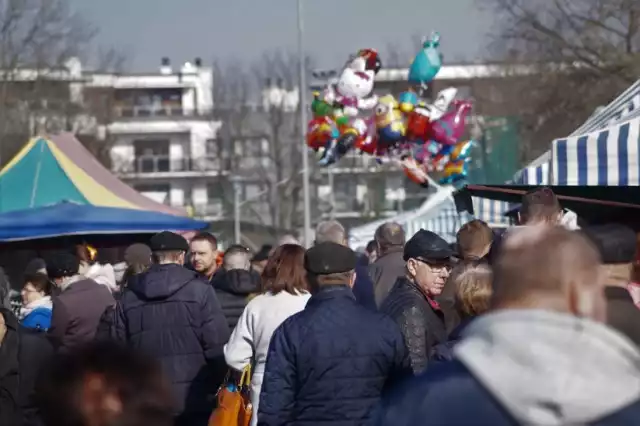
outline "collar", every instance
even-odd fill
[[[343,285],[335,284],[333,285],[328,285],[320,286],[317,290],[312,296],[310,301],[313,300],[325,300],[337,298],[350,298],[354,300],[356,299],[351,289],[348,285]]]
[[[431,296],[427,295],[413,282],[404,276],[402,279],[410,286],[422,296],[426,299],[432,309],[436,311],[441,311],[441,308],[438,302]]]

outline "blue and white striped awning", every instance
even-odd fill
[[[514,177],[513,182],[518,185],[549,185],[550,179],[550,154],[548,161],[541,164],[528,166],[518,172]]]
[[[376,229],[384,223],[393,221],[399,223],[404,229],[408,238],[409,238],[422,228],[436,233],[449,242],[454,242],[456,234],[460,227],[469,221],[475,218],[485,221],[492,227],[502,227],[510,225],[508,219],[504,216],[510,207],[508,203],[474,197],[474,217],[467,212],[458,212],[452,194],[456,190],[452,187],[445,187],[432,196],[419,208],[414,211],[405,213],[392,218],[379,220],[351,229],[349,243],[353,249],[367,244],[367,242],[373,239]]]
[[[613,125],[605,129],[561,139],[554,140],[552,144],[553,170],[553,182],[557,185],[606,185],[611,186],[640,185],[640,113],[627,114],[628,121]]]
[[[507,202],[477,197],[472,197],[472,199],[474,210],[474,217],[487,223],[493,227],[505,227],[510,225],[509,220],[505,215],[512,208],[511,204]]]

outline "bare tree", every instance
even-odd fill
[[[240,177],[258,189],[255,200],[247,202],[245,212],[251,212],[249,219],[271,227],[275,230],[292,230],[302,225],[301,205],[302,191],[301,157],[303,148],[299,117],[299,108],[298,59],[296,55],[283,51],[272,51],[264,54],[260,60],[248,66],[233,62],[223,73],[219,68],[214,85],[214,99],[218,117],[224,121],[223,135],[229,142],[225,148],[235,153],[229,164],[231,174]],[[308,70],[312,66],[307,59]]]
[[[640,72],[640,1],[631,0],[480,0],[480,5],[491,9],[495,17],[495,24],[489,51],[491,59],[509,63],[522,69],[523,65],[529,68],[528,76],[515,79],[503,93],[505,102],[522,117],[523,159],[528,160],[548,148],[548,144],[553,138],[566,136],[590,116],[597,107],[607,103],[637,79]]]
[[[95,29],[80,16],[72,12],[66,0],[0,0],[0,136],[3,142],[0,148],[0,156],[3,161],[8,160],[20,147],[31,134],[40,131],[40,123],[50,115],[47,111],[69,107],[69,96],[68,83],[63,76],[62,68],[69,58],[82,56],[95,33]]]

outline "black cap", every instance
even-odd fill
[[[317,275],[325,275],[346,272],[356,269],[357,257],[354,251],[347,247],[333,242],[322,242],[307,250],[305,254],[305,269],[310,273]]]
[[[411,258],[418,258],[426,260],[445,260],[449,261],[454,254],[449,245],[445,240],[433,232],[421,229],[405,244],[403,257],[405,261]]]
[[[43,269],[46,269],[46,263],[44,259],[40,258],[34,258],[28,263],[25,269],[25,274],[28,275],[32,275],[37,273]]]
[[[634,263],[636,256],[636,236],[633,230],[623,225],[615,224],[609,224],[605,225],[587,227],[582,230],[597,248],[604,264],[621,264]]]
[[[153,252],[168,251],[188,251],[189,246],[185,238],[178,234],[171,232],[167,231],[163,231],[153,236],[150,240],[149,246]]]
[[[46,262],[47,275],[53,279],[57,278],[70,277],[78,274],[79,268],[79,261],[78,257],[66,251],[53,252],[47,257]]]

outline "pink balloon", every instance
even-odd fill
[[[464,135],[466,119],[470,112],[472,107],[471,102],[457,100],[453,102],[453,110],[446,113],[438,120],[431,123],[430,136],[431,139],[443,145],[455,145],[460,139]]]

